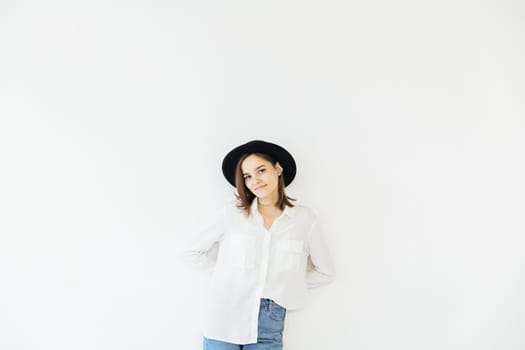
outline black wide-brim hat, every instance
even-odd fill
[[[224,158],[222,164],[222,171],[225,178],[231,185],[235,187],[235,170],[238,162],[242,156],[246,154],[259,153],[270,155],[280,163],[283,169],[284,184],[287,186],[292,182],[296,174],[296,164],[294,159],[288,151],[282,147],[276,144],[260,140],[253,140],[237,147],[231,150]]]

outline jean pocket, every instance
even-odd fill
[[[286,314],[286,309],[279,305],[274,302],[271,302],[271,304],[269,314],[270,318],[271,318],[276,321],[284,321]]]

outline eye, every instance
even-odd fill
[[[260,169],[259,172],[264,172],[266,170],[264,169]]]

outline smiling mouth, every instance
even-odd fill
[[[261,185],[263,186],[260,186],[254,189],[255,190],[257,190],[265,186],[266,185]]]

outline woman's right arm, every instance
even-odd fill
[[[195,268],[206,268],[211,262],[207,254],[213,245],[220,240],[224,234],[226,226],[226,212],[227,206],[225,205],[215,213],[214,218],[189,238],[189,243],[187,243],[182,252],[182,259],[186,265]]]

